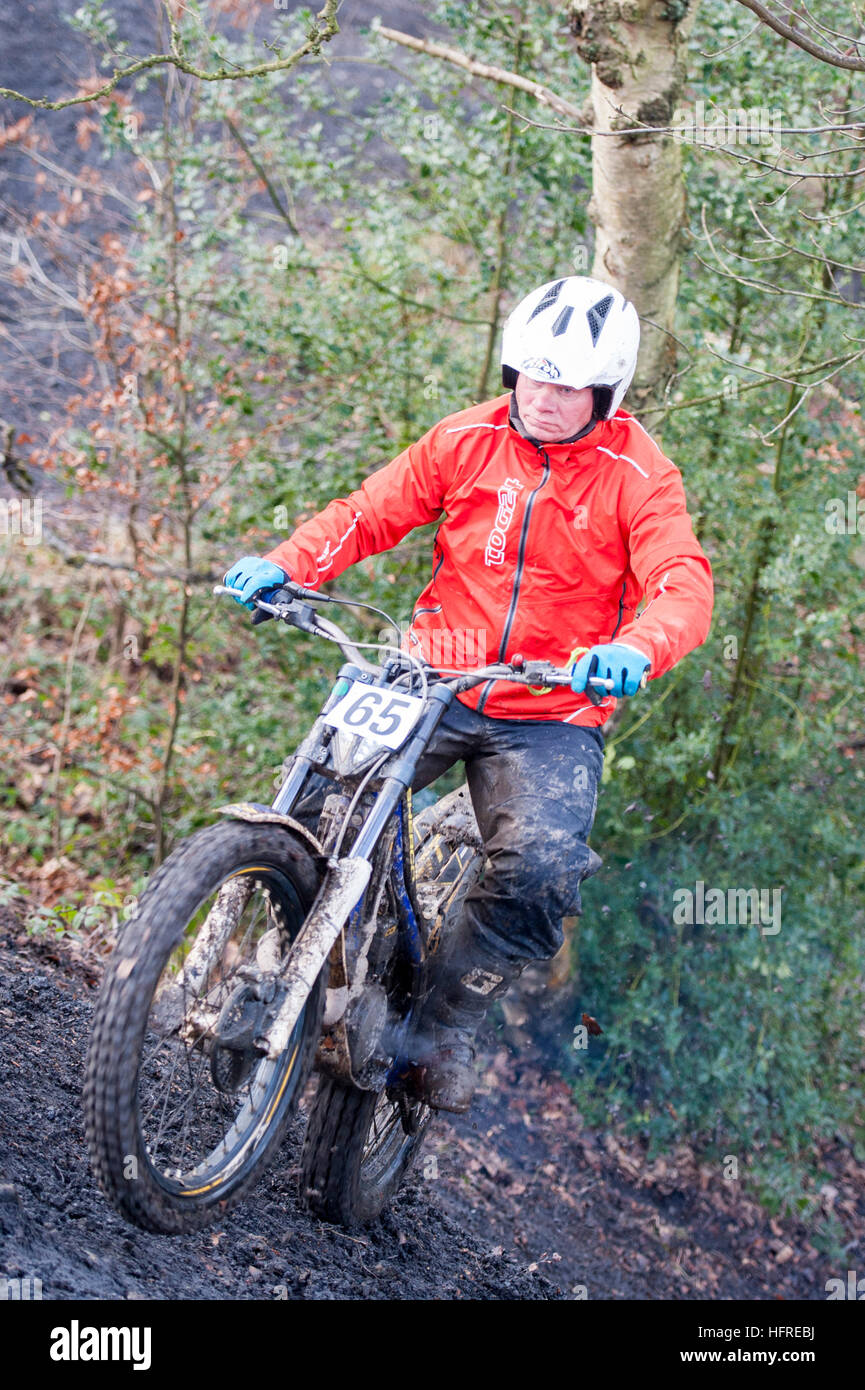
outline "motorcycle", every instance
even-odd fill
[[[546,687],[570,682],[570,671],[522,658],[469,670],[430,665],[396,645],[355,642],[317,606],[346,602],[290,584],[254,601],[253,623],[271,618],[339,646],[346,660],[308,735],[283,766],[284,776],[272,805],[244,801],[219,808],[220,820],[182,841],[152,877],[110,958],[97,1004],[86,1066],[84,1109],[91,1164],[104,1195],[128,1221],[152,1232],[182,1233],[206,1227],[242,1199],[275,1155],[313,1070],[319,1074],[301,1153],[301,1185],[306,1206],[320,1218],[352,1228],[378,1218],[420,1151],[433,1114],[424,1100],[412,1044],[434,957],[483,866],[483,846],[464,785],[415,816],[410,789],[418,763],[456,695],[489,678]],[[298,805],[317,786],[322,804],[315,831],[298,816]],[[595,700],[610,685],[594,678]]]

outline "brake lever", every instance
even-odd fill
[[[289,580],[286,584],[270,591],[269,605],[276,608],[282,608],[283,612],[272,612],[262,606],[262,599],[256,600],[257,606],[252,618],[252,625],[258,625],[275,617],[282,617],[298,628],[313,635],[320,635],[320,631],[314,623],[313,609],[306,603],[298,603],[300,599],[333,602],[328,596],[306,588]],[[290,608],[293,615],[290,619],[284,610]]]
[[[252,617],[252,625],[257,625],[272,618],[278,618],[312,635],[320,635],[320,630],[315,620],[315,613],[311,605],[299,601],[293,597],[289,597],[289,602],[280,602],[278,596],[283,590],[279,590],[273,597],[278,600],[274,603],[263,600],[256,600],[256,609]]]
[[[253,596],[253,602],[257,605],[251,616],[251,625],[259,625],[280,615],[277,611],[268,611],[280,607],[286,607],[293,604],[295,596],[290,586],[279,586],[275,588],[262,591],[261,597]],[[280,605],[280,595],[284,596]],[[266,603],[268,607],[260,606]]]
[[[570,675],[551,666],[550,662],[538,661],[527,661],[520,656],[516,656],[511,663],[513,669],[524,678],[527,684],[541,687],[546,686],[570,684]],[[590,703],[596,706],[601,704],[613,690],[614,684],[612,680],[597,676],[589,676],[584,692]],[[645,689],[649,672],[645,672],[640,683],[640,688]]]

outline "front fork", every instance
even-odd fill
[[[434,686],[429,693],[429,703],[402,750],[389,761],[388,773],[352,846],[343,858],[329,861],[329,870],[338,882],[344,876],[346,890],[355,881],[361,890],[349,908],[343,889],[337,928],[337,914],[328,911],[330,891],[326,883],[312,914],[331,936],[327,954],[344,933],[347,919],[360,910],[372,870],[375,851],[394,814],[398,814],[392,878],[398,904],[398,913],[412,972],[411,998],[418,999],[422,993],[424,955],[419,925],[408,887],[411,875],[406,873],[405,853],[412,854],[410,818],[398,813],[400,802],[410,789],[419,762],[455,695],[448,686]],[[272,806],[275,813],[288,814],[300,795],[310,771],[315,768],[317,748],[322,737],[319,721],[301,745]],[[299,973],[290,962],[287,974],[292,977],[292,1001],[286,1000],[269,1035],[269,1056],[284,1042],[298,999],[297,990],[305,984],[308,972]],[[293,945],[292,956],[306,956],[309,920]],[[347,1050],[335,1063],[352,1081],[351,1060]],[[406,1036],[413,1012],[410,1008],[399,1031]],[[357,669],[349,664],[339,674],[350,678],[358,674]],[[339,696],[336,687],[321,711],[326,712]],[[334,1021],[340,1034],[344,1031],[344,1017]],[[366,871],[366,878],[354,877],[362,869]],[[319,935],[319,954],[325,937]]]
[[[406,1134],[411,1135],[417,1131],[420,1110],[411,1093],[413,1089],[414,1066],[406,1050],[427,986],[427,956],[412,889],[414,882],[413,863],[414,859],[413,830],[409,794],[405,802],[406,814],[400,814],[391,870],[391,876],[403,938],[406,944],[411,980],[409,992],[410,1004],[392,1040],[397,1051],[385,1078],[385,1087],[390,1098],[398,1104],[401,1124]]]
[[[430,693],[430,703],[399,757],[391,765],[376,800],[349,853],[349,857],[363,857],[372,853],[384,829],[404,796],[409,793],[420,759],[432,741],[435,731],[456,696],[448,686],[436,686]],[[409,885],[413,882],[413,870],[406,871],[405,855],[409,855],[409,866],[413,864],[413,850],[411,817],[400,813],[394,850],[392,880],[397,900],[397,909],[412,970],[411,994],[412,1002],[399,1030],[399,1053],[409,1036],[417,1005],[423,995],[425,976],[425,955],[418,918]],[[397,1055],[388,1073],[387,1085],[394,1086],[403,1078],[409,1065],[405,1057]]]

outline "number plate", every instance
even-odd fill
[[[424,701],[418,697],[395,693],[389,689],[353,683],[348,691],[329,712],[323,715],[324,722],[349,734],[368,738],[388,748],[398,749],[404,742],[424,710]]]

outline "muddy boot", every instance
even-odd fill
[[[467,942],[468,933],[460,923],[437,975],[420,1020],[421,1054],[419,1060],[424,1069],[422,1086],[424,1098],[433,1109],[463,1113],[469,1108],[478,1080],[474,1065],[476,1033],[491,1004],[503,997],[526,963],[504,960]]]

